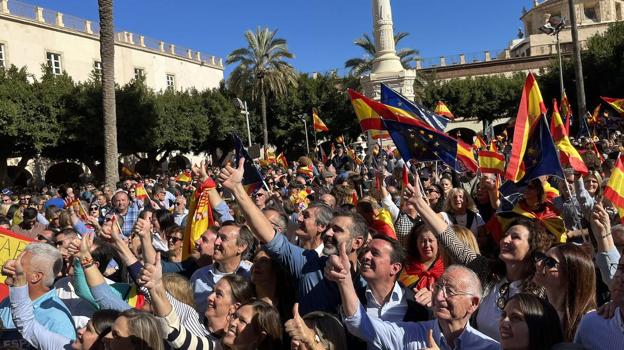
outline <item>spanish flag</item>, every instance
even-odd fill
[[[351,99],[351,102],[361,127],[363,132],[371,131],[371,136],[375,139],[380,139],[378,138],[386,139],[390,138],[389,133],[386,131],[379,114],[372,109],[366,102],[367,98],[363,95],[349,88],[348,93]]]
[[[183,259],[185,259],[192,253],[195,248],[195,243],[208,228],[214,224],[212,209],[209,199],[209,191],[216,189],[216,185],[212,178],[208,177],[192,195],[185,231],[183,243]]]
[[[524,176],[523,165],[523,161],[529,138],[533,130],[546,111],[541,94],[540,90],[533,74],[529,73],[525,82],[515,124],[511,154],[505,176],[508,179],[517,182]]]
[[[490,173],[503,175],[505,171],[505,158],[503,154],[498,152],[494,150],[482,150],[478,152],[479,167],[482,173]]]
[[[320,118],[315,110],[314,109],[312,113],[313,119],[313,126],[315,131],[318,132],[328,132],[329,130],[325,124]]]
[[[624,116],[624,98],[613,98],[605,97],[601,96],[601,98],[617,111],[621,116]]]
[[[566,94],[564,90],[561,99],[561,111],[562,113],[565,118],[565,128],[568,135],[569,135],[570,131],[570,126],[572,115],[572,109]]]
[[[288,169],[288,162],[285,156],[282,151],[277,157],[277,164],[281,166],[285,169]]]
[[[615,207],[617,207],[620,215],[620,218],[624,220],[624,164],[623,162],[624,156],[620,156],[617,161],[616,165],[612,171],[611,176],[607,185],[604,191],[604,197],[608,199],[612,202]]]
[[[148,198],[148,194],[142,182],[140,182],[134,185],[135,191],[135,195],[138,200],[143,200],[147,198]]]
[[[481,135],[476,135],[476,139],[473,145],[473,148],[477,150],[479,150],[486,147],[487,145],[486,141],[485,141]]]
[[[186,170],[182,172],[174,179],[178,182],[191,182],[192,180],[192,175],[190,171],[188,170]]]
[[[557,100],[553,100],[553,110],[550,127],[552,136],[559,153],[559,157],[562,163],[562,164],[569,165],[576,171],[585,175],[588,173],[588,169],[578,152],[571,143],[564,125],[558,110]]]
[[[454,116],[444,102],[440,101],[438,101],[435,108],[434,112],[438,115],[446,117],[452,120],[454,119]]]
[[[588,116],[589,127],[590,126],[597,126],[600,122],[600,113],[602,106],[603,105],[599,104],[598,105],[594,110],[591,116]]]
[[[389,211],[385,209],[381,209],[374,219],[370,227],[375,230],[377,233],[385,235],[396,240],[397,238],[394,226],[392,220],[391,215]]]

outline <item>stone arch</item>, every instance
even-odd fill
[[[180,154],[176,156],[169,159],[168,164],[168,169],[170,173],[175,173],[181,170],[190,169],[192,165],[190,160],[185,156]]]
[[[16,178],[15,177],[17,174],[19,170],[17,166],[8,166],[7,169],[7,173],[9,177],[9,178],[13,179],[13,185],[23,187],[27,187],[30,182],[32,181],[33,177],[32,173],[27,169],[23,169],[23,170],[20,175]]]
[[[80,182],[80,179],[84,172],[82,167],[79,164],[71,162],[60,162],[62,163],[57,163],[51,166],[48,169],[45,174],[45,182],[48,184],[55,184],[57,185],[67,183],[75,183]]]
[[[456,138],[459,136],[460,139],[470,145],[473,144],[474,140],[474,136],[476,136],[476,133],[474,129],[463,127],[457,127],[459,128],[454,128],[447,131],[445,132],[449,135]]]

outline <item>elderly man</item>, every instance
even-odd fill
[[[11,285],[11,296],[0,303],[0,318],[5,329],[16,329],[12,307],[15,301],[29,298],[32,303],[34,317],[37,322],[50,331],[69,339],[77,339],[73,321],[70,313],[64,304],[58,297],[53,286],[55,276],[61,271],[61,256],[58,250],[48,244],[42,243],[31,243],[25,248],[23,253],[19,256],[21,263],[16,265],[16,260],[8,260],[3,267],[3,273],[8,275],[7,284]],[[21,328],[19,316],[17,321],[23,336],[26,340],[31,341]]]
[[[332,209],[323,203],[313,202],[297,216],[298,228],[294,231],[298,240],[298,245],[304,249],[316,251],[320,257],[324,248],[322,235],[327,228],[333,216]]]
[[[189,212],[186,206],[186,198],[181,195],[176,197],[173,210],[174,220],[177,225],[184,227],[186,226],[186,219]]]
[[[248,228],[238,225],[233,222],[224,222],[218,232],[214,241],[213,264],[206,266],[195,271],[191,277],[190,281],[193,287],[194,297],[198,312],[203,315],[207,307],[207,298],[213,291],[214,286],[223,276],[231,274],[237,274],[250,279],[251,262],[245,260],[247,254],[252,248],[254,244],[254,238]]]
[[[342,300],[342,308],[345,323],[349,332],[364,340],[372,347],[387,349],[426,349],[433,348],[436,344],[441,349],[452,349],[456,350],[467,349],[500,349],[499,343],[474,329],[469,324],[470,317],[478,308],[482,295],[482,290],[480,282],[476,274],[463,266],[455,265],[450,266],[435,285],[432,298],[435,320],[414,323],[410,322],[395,323],[382,320],[378,318],[370,317],[358,299],[351,277],[351,266],[344,245],[340,245],[340,256],[331,256],[325,268],[325,275],[327,279],[336,282],[339,288]]]

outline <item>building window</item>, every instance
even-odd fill
[[[142,79],[146,76],[145,75],[144,69],[140,68],[134,68],[134,78],[137,80]]]
[[[0,68],[6,68],[6,60],[5,45],[1,43],[0,44]]]
[[[94,62],[94,66],[93,68],[95,76],[99,79],[101,79],[102,73],[102,65],[100,61],[96,61]]]
[[[586,19],[595,22],[597,22],[598,19],[595,7],[587,7],[589,8],[584,8],[584,14]]]
[[[170,89],[175,89],[175,76],[171,74],[167,74],[166,77],[167,88]]]
[[[47,62],[48,66],[51,71],[51,73],[55,75],[59,75],[63,73],[62,72],[61,55],[60,54],[48,52],[47,55]]]

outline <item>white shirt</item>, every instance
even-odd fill
[[[467,227],[468,219],[466,214],[457,215],[453,215],[457,224],[457,225],[461,226],[466,227],[472,231],[476,236],[478,232],[478,227],[485,225],[485,223],[479,213],[475,213],[475,217],[471,225],[471,227]],[[448,213],[444,212],[441,212],[443,218],[448,225],[452,225],[454,224],[451,219]]]
[[[368,286],[366,287],[365,294],[367,303],[366,306],[366,313],[371,317],[377,318],[385,321],[396,322],[402,322],[408,309],[406,294],[398,282],[395,282],[389,300],[383,305],[376,300],[372,292]]]
[[[323,256],[324,255],[323,253],[324,245],[322,242],[320,245],[313,249],[317,252],[317,253],[319,257]]]

